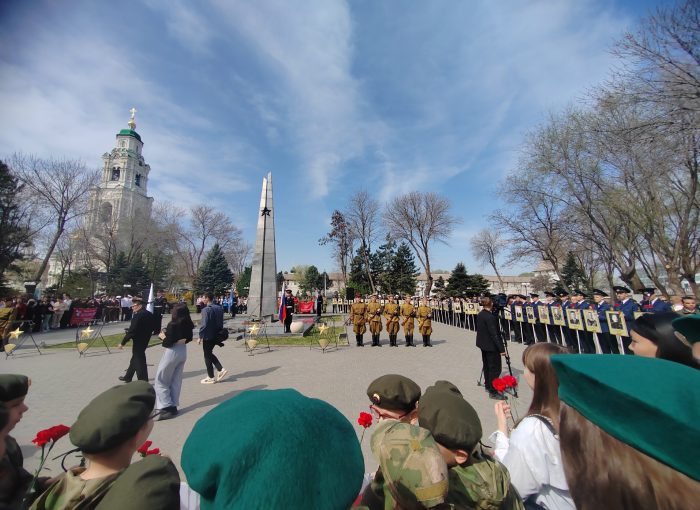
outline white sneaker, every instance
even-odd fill
[[[216,380],[217,382],[222,380],[227,374],[228,373],[226,369],[225,368],[221,368],[223,369],[217,373]]]
[[[208,377],[201,380],[201,384],[213,384],[217,382],[217,379]]]

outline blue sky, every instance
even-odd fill
[[[268,171],[273,173],[279,269],[286,270],[297,264],[314,264],[322,270],[335,271],[329,248],[316,244],[328,229],[331,212],[359,188],[367,189],[382,203],[400,193],[416,190],[439,191],[452,201],[454,214],[462,219],[447,247],[436,245],[431,266],[449,269],[462,260],[470,271],[493,272],[472,260],[468,238],[485,226],[484,214],[503,205],[493,192],[499,180],[515,165],[524,134],[543,120],[549,112],[559,110],[605,79],[615,62],[609,51],[611,44],[660,2],[627,0],[515,1],[311,1],[151,0],[44,2],[13,1],[0,2],[0,107],[4,120],[0,136],[0,156],[18,151],[43,156],[78,158],[97,169],[102,154],[114,147],[115,133],[126,126],[131,106],[137,107],[137,129],[145,143],[143,155],[151,167],[149,192],[156,200],[185,206],[205,203],[227,213],[253,244],[261,182]],[[504,268],[505,275],[530,270],[530,263]]]

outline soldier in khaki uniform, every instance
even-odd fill
[[[397,347],[397,335],[399,328],[399,313],[400,315],[399,305],[396,303],[393,295],[389,295],[388,298],[389,302],[384,307],[383,315],[386,320],[386,327],[390,340],[390,346]]]
[[[420,305],[417,310],[418,328],[423,340],[423,347],[432,347],[430,339],[432,331],[432,311],[428,304],[426,297],[422,297]]]
[[[416,317],[416,312],[415,308],[411,303],[411,297],[407,295],[404,298],[404,302],[400,308],[400,312],[402,319],[402,325],[404,329],[405,341],[405,347],[413,347],[414,318]]]
[[[353,330],[355,334],[357,346],[363,346],[363,336],[366,331],[367,313],[367,305],[362,300],[361,295],[357,294],[355,297],[355,301],[351,307],[351,318],[353,325]]]
[[[381,346],[380,341],[380,334],[382,330],[382,323],[381,318],[382,308],[381,304],[377,302],[377,295],[372,293],[370,302],[367,306],[368,312],[370,331],[372,335],[372,346]]]

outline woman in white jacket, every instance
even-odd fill
[[[533,391],[533,399],[527,414],[509,435],[507,420],[510,416],[510,406],[504,402],[495,403],[495,411],[499,428],[489,437],[495,446],[495,455],[509,470],[512,482],[525,502],[525,507],[533,509],[543,508],[549,510],[556,509],[567,510],[576,508],[570,496],[562,462],[558,435],[560,403],[558,396],[558,381],[550,360],[551,355],[568,353],[565,347],[550,343],[537,343],[527,348],[523,353],[524,379]]]

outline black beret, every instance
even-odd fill
[[[461,449],[471,453],[481,438],[482,434],[482,426],[477,413],[471,405],[461,396],[452,391],[438,390],[432,390],[425,393],[419,402],[418,411],[419,425],[429,430],[437,442],[449,449]]]
[[[180,506],[180,477],[176,467],[169,458],[156,455],[150,455],[142,460],[132,464],[120,475],[102,500],[97,506],[95,510],[121,510],[127,507],[131,510],[146,510],[150,509],[179,510]],[[124,505],[127,500],[129,505]]]
[[[152,386],[146,381],[136,381],[126,384],[113,387],[94,398],[80,413],[77,420],[72,426],[70,432],[71,442],[85,453],[98,453],[106,451],[122,444],[129,439],[133,437],[148,420],[155,404],[155,392]]]
[[[27,395],[29,387],[29,380],[27,376],[14,374],[0,374],[0,401],[7,402]]]
[[[631,292],[629,288],[622,286],[614,286],[613,289],[616,292],[621,293],[619,292],[625,293],[629,293]]]
[[[386,374],[371,382],[367,389],[367,394],[372,403],[382,408],[389,410],[405,411],[409,412],[413,410],[421,395],[421,389],[414,381],[404,376],[396,374]]]
[[[598,295],[604,297],[608,297],[608,294],[605,292],[599,289],[593,289],[592,293],[594,294],[592,295]]]

